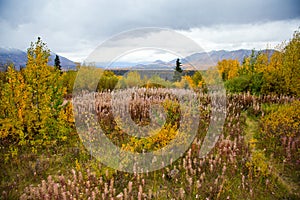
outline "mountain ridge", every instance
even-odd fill
[[[192,54],[186,57],[181,59],[182,67],[185,70],[205,70],[212,66],[217,65],[218,61],[225,59],[237,59],[241,63],[243,62],[244,58],[250,56],[254,50],[255,55],[259,52],[264,52],[269,51],[271,56],[275,50],[271,49],[257,50],[239,49],[230,51],[228,50],[215,50],[208,52],[201,52]],[[132,62],[115,62],[110,64],[107,69],[118,69],[141,70],[153,69],[158,70],[174,70],[176,61],[176,59],[168,61],[164,61],[157,59],[156,61],[150,62],[138,62],[140,63]],[[0,48],[0,71],[2,66],[3,70],[7,63],[13,63],[17,69],[26,66],[27,58],[27,53],[19,49],[11,48]],[[60,57],[61,65],[63,70],[75,70],[76,63],[62,56],[58,56]],[[51,51],[48,65],[54,65],[54,61],[56,54]],[[106,68],[100,63],[96,63],[96,66],[102,68]]]
[[[241,65],[245,57],[249,57],[252,54],[253,50],[256,55],[260,52],[264,52],[268,51],[271,56],[275,50],[271,49],[257,50],[237,49],[239,50],[228,51],[230,50],[217,50],[206,52],[195,53],[181,59],[182,67],[185,70],[205,70],[212,66],[217,65],[218,61],[225,59],[237,59]],[[165,62],[166,61],[157,60],[151,63],[141,64],[132,63],[131,65],[129,62],[127,68],[124,64],[118,68],[118,62],[115,63],[108,67],[108,69],[116,69],[145,70],[149,69],[164,70],[174,70],[176,61],[174,58],[173,60]]]
[[[6,66],[11,63],[14,64],[15,68],[18,70],[20,70],[20,68],[25,67],[27,62],[27,54],[26,52],[19,49],[13,48],[6,48],[0,47],[0,71],[4,69],[5,67]],[[54,65],[55,56],[58,55],[60,59],[61,65],[63,70],[75,69],[76,65],[75,62],[72,61],[68,59],[53,52],[50,52],[50,57],[48,63],[50,65]]]

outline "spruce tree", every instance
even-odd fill
[[[181,78],[183,70],[182,71],[181,64],[179,57],[176,61],[176,66],[174,74],[173,79],[174,82],[179,81],[177,82],[181,81]]]
[[[179,57],[176,61],[176,66],[175,70],[180,73],[184,72],[183,71],[181,67],[181,63],[179,59]]]
[[[55,69],[59,70],[60,72],[61,70],[61,65],[60,60],[58,55],[57,54],[54,61],[54,65]]]

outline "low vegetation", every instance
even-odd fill
[[[234,60],[224,60],[219,62],[217,66],[204,72],[205,78],[198,71],[192,76],[184,76],[172,81],[165,80],[155,75],[151,77],[141,77],[138,72],[130,72],[123,76],[118,76],[111,72],[89,66],[77,66],[83,75],[76,78],[78,71],[61,72],[58,67],[48,66],[49,51],[46,46],[40,39],[28,48],[28,62],[25,68],[19,71],[10,66],[6,72],[0,72],[0,168],[0,199],[300,199],[300,163],[300,87],[299,82],[300,72],[299,59],[300,43],[299,32],[297,30],[289,43],[271,55],[266,52],[252,55],[241,64]],[[83,145],[75,129],[73,107],[83,113],[88,113],[91,107],[96,108],[97,122],[110,140],[125,151],[136,152],[148,152],[163,148],[168,145],[178,133],[182,116],[180,103],[173,91],[180,93],[192,90],[197,96],[198,110],[200,114],[196,122],[199,127],[195,138],[189,148],[179,159],[162,164],[162,168],[153,172],[135,173],[122,172],[108,167],[94,158]],[[214,146],[207,155],[200,157],[203,139],[209,126],[212,111],[211,102],[211,96],[206,92],[212,82],[220,75],[228,92],[226,96],[226,117],[223,129]],[[125,110],[129,113],[130,120],[141,127],[145,127],[153,122],[150,116],[157,114],[157,124],[160,128],[151,132],[151,137],[139,138],[129,135],[121,128],[122,120],[113,113],[112,96],[121,91],[132,97],[129,101],[124,101],[125,95],[114,101],[120,110],[113,110],[121,116]],[[165,114],[156,113],[150,108],[154,105],[160,105]],[[73,103],[80,98],[94,99],[95,104],[88,104],[92,101]],[[85,90],[72,94],[75,78],[77,86]],[[96,83],[88,80],[100,80]],[[122,111],[121,106],[127,108]]]

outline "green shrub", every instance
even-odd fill
[[[104,71],[100,78],[97,89],[99,91],[108,91],[108,90],[112,91],[116,86],[118,82],[119,81],[117,76],[111,71]]]
[[[225,82],[225,87],[227,90],[228,91],[232,93],[239,93],[244,92],[249,90],[249,86],[251,81],[250,76],[246,75],[242,75],[229,80]]]

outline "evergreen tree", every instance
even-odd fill
[[[179,57],[176,61],[176,66],[175,70],[180,73],[184,72],[183,71],[181,67],[181,63],[179,59]]]
[[[61,71],[61,65],[60,60],[58,55],[56,55],[54,62],[55,69],[56,69],[60,71]]]
[[[183,71],[181,67],[181,63],[179,57],[176,61],[176,66],[173,78],[174,83],[175,82],[180,82],[181,80],[182,73]]]

